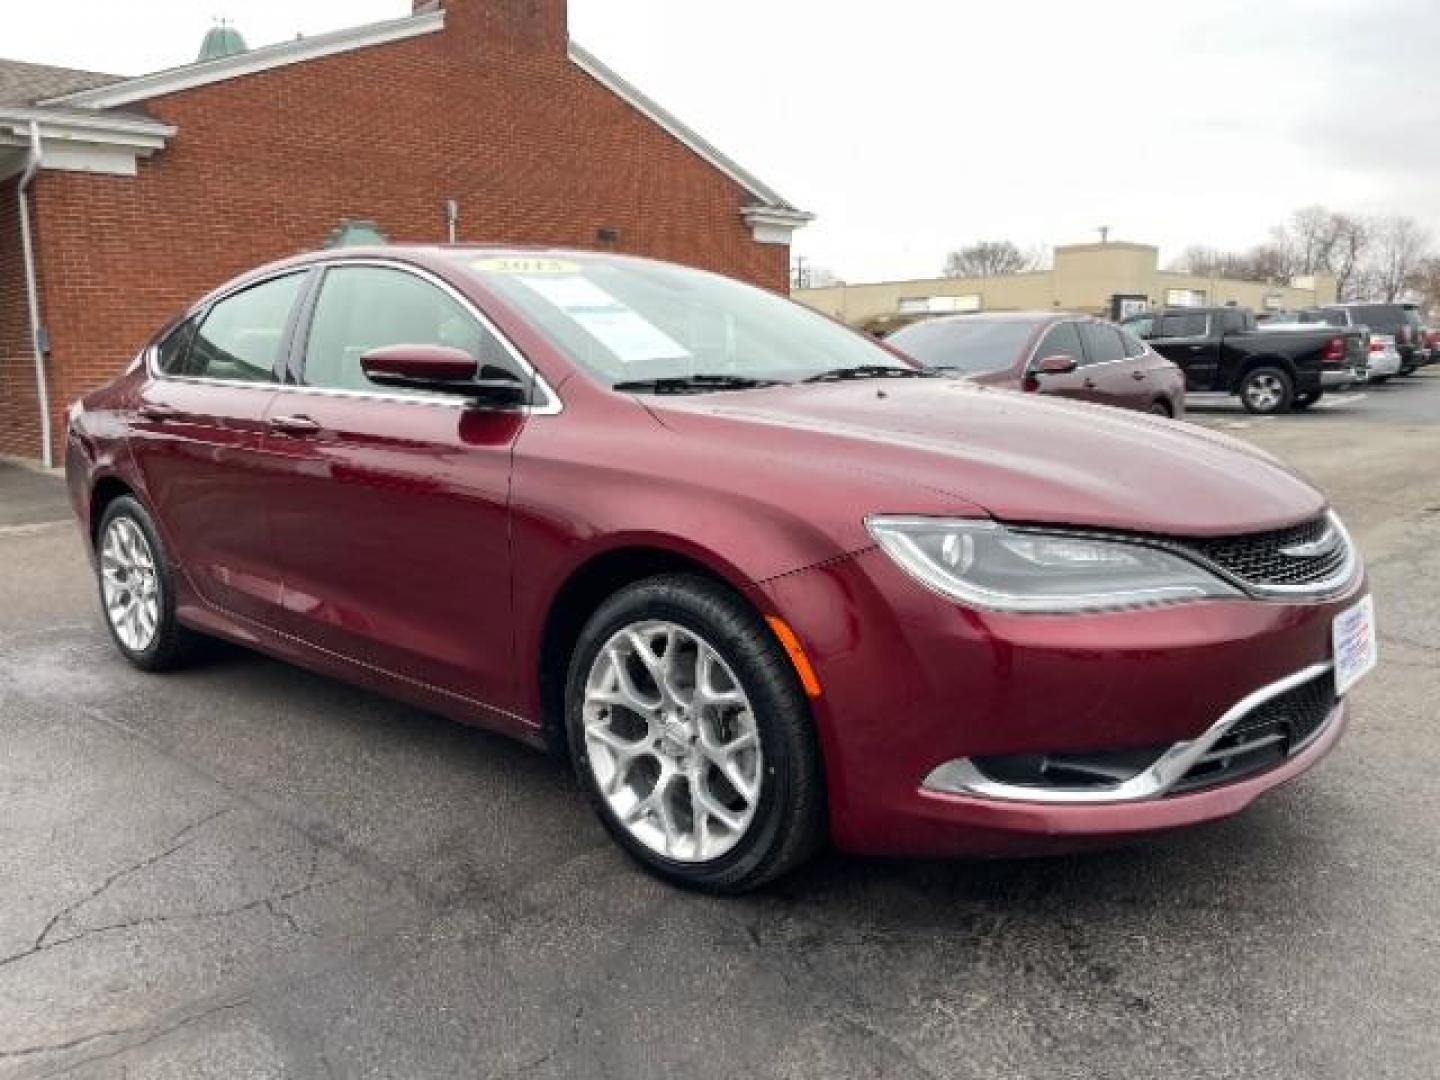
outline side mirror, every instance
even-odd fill
[[[1058,354],[1045,357],[1039,360],[1035,366],[1034,373],[1038,375],[1055,375],[1068,374],[1077,370],[1079,365],[1074,357],[1064,354]]]
[[[513,408],[527,403],[528,395],[525,385],[508,373],[488,366],[482,370],[478,361],[462,350],[447,346],[402,344],[372,350],[361,356],[361,369],[370,381],[385,387],[449,394],[468,398],[480,406],[496,408]]]

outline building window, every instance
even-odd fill
[[[954,296],[908,297],[900,298],[898,311],[902,314],[946,314],[979,312],[982,308],[982,298],[978,293]]]
[[[1165,304],[1170,307],[1202,307],[1207,305],[1208,294],[1205,290],[1185,289],[1167,289]]]

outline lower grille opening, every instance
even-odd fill
[[[1326,672],[1264,703],[1243,717],[1199,759],[1171,790],[1173,795],[1233,781],[1282,763],[1309,742],[1318,732],[1337,705],[1332,672]]]
[[[1056,789],[1103,789],[1117,786],[1145,771],[1166,751],[1166,745],[1132,750],[1011,755],[973,758],[972,763],[993,781],[1012,785]]]

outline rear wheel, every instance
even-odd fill
[[[1243,406],[1250,414],[1271,415],[1288,411],[1294,399],[1293,383],[1288,373],[1280,367],[1262,366],[1248,371],[1242,379],[1239,388],[1239,394]]]
[[[721,893],[747,892],[790,870],[814,852],[824,835],[824,799],[819,754],[807,703],[792,667],[767,626],[738,595],[698,575],[656,577],[629,587],[607,601],[585,627],[573,655],[567,687],[567,735],[577,773],[605,825],[620,846],[651,872],[683,886]]]
[[[1296,395],[1292,403],[1292,408],[1297,411],[1303,411],[1311,407],[1324,397],[1324,389],[1308,393]]]
[[[1382,376],[1378,376],[1372,377],[1370,381],[1378,385],[1382,385],[1388,382],[1392,376],[1388,375],[1384,375]]]
[[[128,661],[145,671],[164,671],[183,665],[192,655],[201,638],[179,624],[175,614],[174,573],[166,550],[149,514],[133,497],[125,496],[113,500],[104,512],[97,535],[98,577],[103,612],[113,641]]]
[[[1156,400],[1150,407],[1149,412],[1153,415],[1168,418],[1173,418],[1173,412],[1167,403],[1162,400]]]

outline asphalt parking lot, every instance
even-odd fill
[[[1432,1078],[1440,1074],[1440,893],[1436,710],[1440,679],[1440,368],[1419,377],[1328,399],[1312,414],[1256,421],[1227,404],[1196,408],[1191,419],[1258,443],[1299,467],[1332,495],[1369,559],[1382,628],[1382,668],[1356,692],[1352,732],[1322,767],[1232,821],[1114,852],[1038,862],[905,863],[829,856],[765,893],[741,900],[699,898],[658,885],[631,867],[604,836],[562,767],[528,750],[235,649],[179,676],[141,676],[110,648],[58,480],[0,468],[0,1077],[1175,1077]]]

